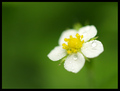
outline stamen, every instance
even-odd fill
[[[80,36],[77,32],[76,37],[79,38],[80,38]]]
[[[65,42],[64,44],[63,42],[62,46],[66,46]]]
[[[84,40],[81,42],[84,43]]]
[[[66,42],[70,39],[65,38],[64,41]]]
[[[83,37],[83,35],[80,36],[77,32],[76,37],[77,38],[73,38],[72,34],[71,36],[70,34],[69,38],[65,38],[64,41],[68,43],[67,44],[63,43],[62,45],[64,50],[65,48],[68,54],[74,53],[78,53],[76,52],[80,51],[81,48],[83,43],[84,43],[84,40],[81,41],[81,40]]]
[[[83,35],[81,35],[81,40],[83,37]]]
[[[66,52],[69,54],[73,53],[69,50]]]
[[[69,47],[64,43],[63,44],[62,43],[63,49],[67,49]]]

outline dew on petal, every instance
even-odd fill
[[[73,58],[75,60],[77,60],[78,56],[76,55],[74,55]]]
[[[97,44],[93,42],[92,45],[92,47],[95,47],[96,45]]]

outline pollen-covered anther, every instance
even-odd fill
[[[82,40],[82,43],[84,43],[84,40]]]
[[[73,52],[69,50],[68,51],[67,49],[67,53],[70,54]]]
[[[77,32],[76,37],[79,38],[80,38],[80,36]]]
[[[75,49],[72,51],[75,53],[78,51]]]
[[[83,36],[83,35],[80,36],[82,40]]]
[[[63,47],[61,48],[66,49],[69,47],[64,43],[62,45]]]
[[[63,43],[62,45],[64,50],[65,48],[67,52],[69,54],[74,53],[78,53],[76,52],[80,51],[81,48],[83,43],[84,43],[84,40],[81,41],[81,40],[83,37],[83,35],[80,36],[77,32],[76,37],[76,38],[71,35],[70,36],[69,38],[65,38],[64,41],[68,43],[67,44]]]
[[[65,42],[69,41],[69,39],[65,38],[64,40]]]

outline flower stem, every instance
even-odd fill
[[[92,88],[95,86],[94,76],[93,71],[93,64],[91,59],[90,61],[86,61],[87,74],[89,87]]]

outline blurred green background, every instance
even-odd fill
[[[16,89],[20,88],[35,89],[61,89],[67,88],[70,89],[86,89],[95,88],[99,89],[101,88],[114,89],[118,88],[118,3],[116,2],[2,2],[2,88],[5,89],[9,88]],[[89,79],[89,72],[86,66],[90,64],[86,60],[86,63],[82,70],[76,74],[69,72],[64,69],[64,65],[58,66],[61,61],[54,62],[50,60],[47,56],[50,51],[56,46],[58,45],[58,40],[61,34],[65,29],[69,28],[73,28],[73,23],[79,22],[84,25],[85,23],[89,22],[90,25],[95,25],[98,31],[97,36],[99,36],[98,40],[102,42],[104,46],[104,52],[99,56],[91,60],[92,64],[92,69],[93,77],[94,81]],[[89,84],[93,84],[92,86]]]

